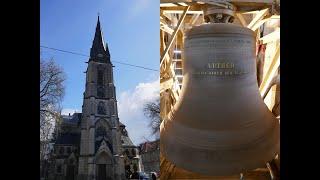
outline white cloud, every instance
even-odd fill
[[[133,18],[140,13],[149,6],[150,0],[135,0],[132,6],[131,5],[131,9],[128,10],[128,14],[129,13],[127,17],[130,19],[131,18]]]
[[[144,142],[146,139],[151,140],[155,138],[151,135],[151,131],[149,125],[149,119],[146,118],[143,113],[143,107],[145,103],[155,100],[159,97],[160,86],[159,79],[156,80],[150,82],[140,83],[133,89],[128,90],[120,93],[120,95],[118,98],[118,102],[119,118],[121,122],[125,125],[130,137],[134,144],[139,145],[137,144]]]
[[[81,111],[77,109],[75,109],[65,108],[64,110],[63,108],[61,114],[64,115],[68,115],[70,112],[71,115],[76,112],[79,113],[81,113]]]

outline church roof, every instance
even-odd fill
[[[56,140],[55,144],[63,144],[63,145],[67,144],[78,145],[80,144],[80,137],[81,137],[79,133],[62,133],[64,134],[60,134]]]
[[[127,136],[121,135],[121,142],[123,147],[135,147],[135,146],[132,142],[130,138]]]
[[[145,153],[149,152],[154,151],[160,148],[160,141],[158,140],[154,140],[156,141],[149,142],[145,142],[141,144],[140,145],[140,151],[141,153]]]
[[[78,125],[76,124],[80,123],[81,119],[81,114],[83,113],[75,113],[72,115],[62,115],[63,123],[66,124],[71,124]]]
[[[119,121],[119,126],[121,127],[125,127],[125,125]]]

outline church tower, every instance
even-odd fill
[[[123,160],[121,154],[122,150],[121,143],[121,133],[119,127],[119,120],[118,115],[114,81],[113,78],[113,66],[111,62],[108,46],[104,41],[99,19],[99,16],[92,46],[90,52],[90,56],[86,73],[86,80],[84,96],[82,110],[80,150],[78,175],[79,174],[78,180],[88,180],[125,179]]]

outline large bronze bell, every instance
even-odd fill
[[[161,126],[161,152],[166,158],[178,167],[197,173],[214,176],[232,175],[265,166],[268,161],[272,160],[279,151],[280,143],[279,122],[269,110],[262,100],[257,83],[255,48],[256,44],[254,32],[247,28],[227,23],[217,23],[215,24],[205,24],[194,27],[186,34],[184,52],[183,72],[184,76],[180,98]]]

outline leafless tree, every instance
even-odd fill
[[[145,116],[149,118],[150,119],[150,123],[149,126],[150,126],[152,130],[152,134],[155,135],[159,135],[160,129],[161,120],[160,113],[160,99],[156,99],[156,100],[151,102],[147,102],[144,106],[144,109],[143,109]]]
[[[52,134],[55,122],[60,118],[60,111],[61,113],[60,103],[64,95],[65,86],[64,88],[65,74],[60,66],[58,66],[53,60],[45,61],[41,59],[40,62],[40,143],[41,141],[40,148],[40,159],[44,158],[46,154],[45,154],[47,146]]]

